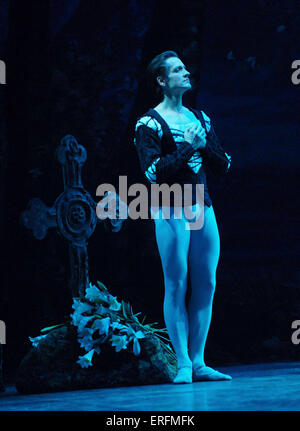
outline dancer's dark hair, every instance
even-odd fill
[[[178,59],[178,54],[174,51],[166,51],[160,54],[159,54],[154,57],[148,66],[146,70],[147,76],[147,80],[150,91],[155,91],[156,95],[162,97],[163,95],[163,91],[161,87],[157,81],[157,76],[167,77],[167,66],[165,60],[171,57],[177,57]]]

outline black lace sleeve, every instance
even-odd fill
[[[215,175],[223,175],[227,173],[229,169],[231,162],[231,157],[226,153],[221,145],[219,140],[215,132],[212,123],[210,129],[207,135],[206,140],[206,147],[200,152],[203,156],[203,161]]]

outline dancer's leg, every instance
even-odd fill
[[[188,319],[185,301],[187,285],[188,255],[190,236],[190,231],[186,229],[186,221],[183,219],[174,219],[174,214],[172,214],[170,219],[161,219],[155,220],[155,225],[156,239],[161,259],[164,277],[165,290],[164,303],[163,309],[165,322],[168,332],[169,337],[176,353],[179,373],[174,383],[188,383],[191,379],[191,368],[192,364],[188,354]],[[182,367],[188,367],[185,371]]]
[[[211,320],[213,299],[216,281],[216,273],[220,251],[220,243],[218,229],[213,207],[204,206],[204,223],[202,228],[198,230],[192,230],[191,233],[189,255],[189,264],[191,284],[191,295],[188,307],[190,329],[189,338],[189,353],[194,367],[205,365],[204,358],[204,349]]]
[[[189,255],[189,265],[191,280],[191,295],[188,307],[189,319],[189,354],[193,364],[193,381],[208,380],[231,380],[230,376],[219,372],[205,365],[204,356],[205,345],[211,320],[212,312],[213,299],[216,281],[216,273],[220,252],[220,241],[218,228],[213,208],[205,206],[203,229],[191,231]]]

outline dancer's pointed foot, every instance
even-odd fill
[[[212,368],[205,365],[193,368],[193,381],[211,381],[228,380],[232,380],[232,378],[230,375],[224,374]]]
[[[178,372],[176,376],[173,380],[173,383],[192,383],[192,367],[190,366],[186,366],[178,368]]]

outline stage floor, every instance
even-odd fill
[[[197,382],[190,384],[169,384],[96,389],[29,395],[19,395],[13,386],[6,387],[6,393],[0,393],[0,411],[7,411],[144,411],[300,411],[300,362],[272,363],[225,367],[215,367],[219,370],[232,375],[233,381],[207,382]]]

